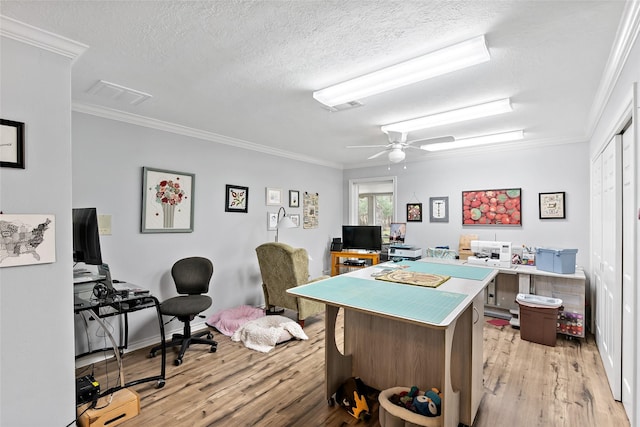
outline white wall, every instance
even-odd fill
[[[423,222],[407,222],[407,243],[423,248],[445,245],[457,250],[460,234],[477,234],[480,240],[510,241],[515,245],[520,245],[578,249],[576,263],[588,270],[589,175],[588,146],[585,142],[537,148],[509,149],[488,149],[470,154],[457,153],[446,155],[431,156],[427,154],[424,161],[407,163],[392,165],[389,171],[386,165],[345,171],[344,204],[348,207],[348,179],[396,175],[398,179],[398,221],[406,222],[406,203],[423,203]],[[462,190],[521,188],[522,226],[462,226]],[[538,204],[539,193],[564,191],[566,195],[566,219],[539,219]],[[449,197],[449,223],[429,223],[429,197]],[[342,219],[347,220],[346,208]]]
[[[274,240],[275,231],[267,231],[267,211],[277,212],[278,207],[265,205],[265,187],[283,188],[283,201],[288,214],[303,213],[302,192],[319,192],[319,227],[315,229],[284,229],[279,232],[279,241],[307,249],[311,257],[310,272],[313,278],[329,270],[328,249],[330,238],[340,231],[342,208],[342,171],[194,138],[81,113],[73,112],[73,207],[97,207],[98,213],[112,215],[112,235],[101,237],[103,261],[109,264],[114,278],[128,281],[149,289],[161,300],[176,294],[169,272],[173,262],[183,257],[197,255],[209,257],[215,265],[210,293],[214,302],[207,315],[223,309],[245,304],[258,306],[264,303],[255,248],[261,243]],[[141,215],[142,166],[195,174],[194,233],[140,234]],[[151,310],[131,316],[131,348],[158,342],[157,325]],[[249,213],[229,213],[224,210],[226,184],[249,186]],[[288,208],[288,193],[290,189],[300,191],[300,208]],[[167,325],[167,332],[181,328],[180,322],[175,321]]]
[[[73,298],[71,282],[71,201],[70,84],[71,68],[70,59],[5,37],[0,37],[0,117],[25,123],[25,149],[26,169],[0,168],[0,210],[8,214],[55,214],[56,262],[42,265],[0,268],[0,426],[65,426],[75,418],[75,381],[73,345]]]

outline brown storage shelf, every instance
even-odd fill
[[[378,264],[380,261],[380,252],[366,252],[344,251],[331,251],[331,276],[341,274],[342,269],[349,269],[347,270],[362,268]],[[344,262],[349,258],[356,259],[360,259],[365,260],[365,266],[353,265],[345,265]]]

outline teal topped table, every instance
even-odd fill
[[[294,290],[296,295],[312,299],[321,300],[325,303],[367,311],[381,315],[392,316],[415,322],[426,323],[436,326],[446,326],[445,319],[466,299],[464,294],[417,286],[412,286],[396,283],[339,275],[320,284],[299,287]]]
[[[482,268],[481,272],[456,268],[447,270],[451,278],[437,288],[429,288],[381,281],[372,276],[383,269],[393,267],[411,268],[421,272],[432,272],[433,265],[417,261],[407,265],[381,264],[287,290],[291,294],[326,303],[325,332],[325,356],[326,398],[330,398],[344,381],[351,376],[359,376],[367,384],[380,390],[397,386],[417,386],[422,389],[439,388],[443,394],[443,413],[429,425],[457,426],[459,422],[472,425],[482,394],[482,344],[483,290],[498,271]],[[339,308],[344,309],[344,355],[336,347],[335,332]]]

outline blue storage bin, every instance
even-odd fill
[[[571,274],[575,273],[576,255],[578,249],[566,249],[544,248],[536,248],[536,268],[540,270],[563,274]]]

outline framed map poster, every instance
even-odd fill
[[[0,234],[5,237],[0,240],[0,267],[6,267],[50,263],[56,262],[55,249],[55,215],[24,214],[18,215],[0,214]]]

